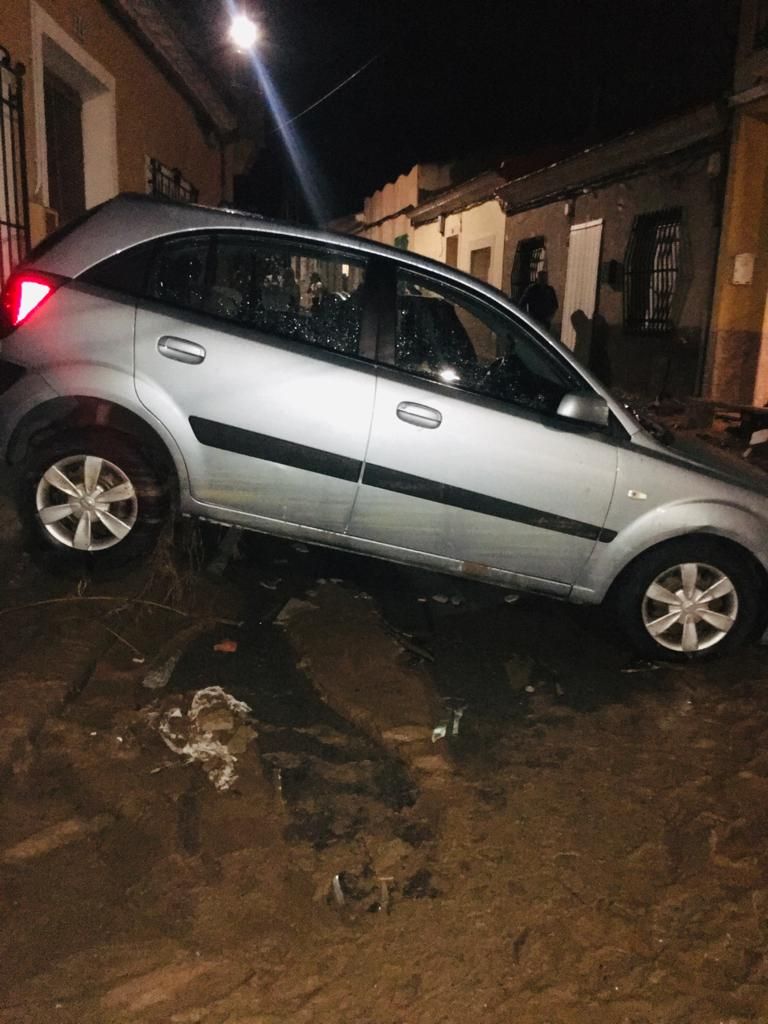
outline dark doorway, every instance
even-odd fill
[[[47,156],[49,191],[49,203],[58,213],[60,225],[85,212],[84,159],[82,124],[82,99],[76,91],[46,68],[44,80]]]

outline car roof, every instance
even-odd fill
[[[198,205],[135,193],[123,193],[88,212],[78,223],[65,226],[58,237],[54,234],[32,253],[28,262],[37,269],[70,277],[76,277],[108,257],[139,244],[174,234],[198,230],[247,230],[274,237],[308,242],[356,253],[394,260],[461,286],[485,292],[496,301],[510,306],[510,300],[504,293],[440,262],[391,246],[357,237],[289,223],[266,219],[256,214],[229,208]]]

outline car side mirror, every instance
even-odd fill
[[[609,421],[609,406],[605,399],[597,395],[591,394],[567,393],[562,398],[557,409],[557,415],[564,418],[592,424],[599,426],[606,426]]]

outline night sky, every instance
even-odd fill
[[[364,196],[420,161],[464,159],[467,171],[486,169],[499,157],[562,144],[576,148],[725,95],[730,85],[737,18],[737,0],[476,0],[462,4],[444,0],[249,0],[248,11],[264,28],[260,54],[290,116],[298,113],[374,56],[375,62],[349,84],[296,123],[295,128],[322,194],[326,216],[339,215],[359,209]],[[266,147],[249,178],[240,184],[237,199],[262,213],[285,214],[286,178],[284,150],[268,113],[265,123]],[[208,32],[209,45],[224,34],[227,19],[224,0],[174,0],[187,15],[196,10],[201,33]],[[286,210],[305,219],[307,211]]]

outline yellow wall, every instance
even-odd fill
[[[139,46],[98,0],[39,0],[39,4],[68,36],[115,78],[118,190],[146,191],[145,156],[155,157],[171,168],[179,168],[185,178],[198,188],[200,202],[217,204],[221,197],[219,148],[207,144],[190,105],[167,80]],[[25,82],[25,121],[31,198],[40,179],[37,165],[31,10],[28,0],[6,0],[0,7],[0,44],[8,49],[14,62],[21,61],[28,67]],[[76,33],[76,17],[80,19],[82,35]],[[225,194],[232,193],[229,180],[225,186]]]
[[[768,283],[768,123],[760,118],[768,117],[768,100],[761,100],[736,112],[713,309],[706,391],[708,395],[722,401],[763,404],[768,398],[768,340],[763,331]],[[754,256],[753,280],[747,284],[734,284],[733,279],[736,256]]]
[[[412,248],[416,253],[446,262],[446,238],[455,235],[459,235],[458,252],[458,269],[470,273],[472,250],[491,247],[491,261],[487,283],[499,288],[503,285],[502,276],[506,217],[497,200],[490,200],[476,206],[446,216],[442,230],[437,220],[415,227]]]

